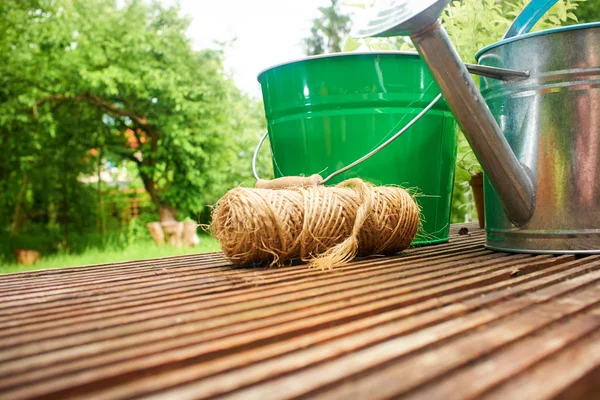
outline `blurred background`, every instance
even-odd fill
[[[254,184],[250,168],[253,149],[266,129],[257,74],[269,66],[310,55],[348,51],[410,50],[410,42],[403,40],[348,40],[353,13],[373,5],[373,1],[309,0],[134,1],[96,0],[3,0],[0,4],[0,238],[0,272],[88,264],[218,250],[218,243],[196,226],[209,223],[211,207],[230,187]],[[452,2],[442,20],[465,62],[473,62],[475,51],[498,40],[527,1],[465,0]],[[468,180],[482,171],[461,135],[451,221],[462,222],[476,218]],[[553,7],[536,29],[600,20],[600,1],[562,0]],[[273,175],[268,145],[259,154],[259,169],[265,177]]]

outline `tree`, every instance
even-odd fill
[[[575,13],[577,16],[580,23],[596,22],[600,21],[600,2],[589,0],[585,2],[579,3],[578,7]]]
[[[0,20],[0,27],[6,33],[0,40],[0,79],[10,82],[10,91],[0,105],[0,115],[7,116],[0,124],[3,135],[9,135],[18,147],[36,146],[56,131],[81,151],[69,155],[76,159],[101,142],[108,153],[135,163],[144,186],[155,204],[162,220],[175,219],[178,211],[184,215],[196,213],[219,196],[231,180],[243,178],[238,165],[243,161],[248,162],[246,178],[250,174],[249,158],[240,160],[240,153],[248,154],[247,147],[260,136],[264,122],[252,99],[241,99],[239,91],[223,71],[223,51],[211,50],[194,51],[185,33],[190,21],[181,17],[177,7],[164,7],[159,3],[130,0],[120,7],[116,0],[7,0],[0,7],[5,17]],[[244,120],[234,122],[231,114],[232,102],[241,100],[245,102],[236,106]],[[26,141],[17,134],[17,124],[20,132],[35,132],[36,140]],[[257,131],[238,129],[240,124],[255,127]],[[34,155],[31,149],[22,148],[21,155]],[[11,191],[18,194],[19,187],[12,184]]]
[[[338,0],[331,0],[330,6],[326,7],[320,7],[319,11],[322,15],[313,21],[313,25],[311,29],[311,36],[305,40],[306,54],[310,56],[320,54],[342,52],[342,44],[345,37],[350,31],[350,17],[341,12]]]

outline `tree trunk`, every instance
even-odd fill
[[[157,246],[162,246],[165,242],[164,232],[162,227],[160,223],[158,222],[151,222],[146,225],[153,239]]]
[[[176,216],[176,208],[168,204],[161,202],[159,198],[155,183],[148,175],[140,170],[139,173],[145,188],[157,208],[159,214],[159,218],[160,222],[164,222],[177,221]]]
[[[177,221],[176,209],[173,207],[169,205],[163,204],[159,204],[158,207],[160,221],[163,222]]]
[[[161,224],[165,237],[167,243],[173,246],[181,247],[182,241],[184,222],[169,221],[162,221]]]
[[[24,175],[19,192],[17,198],[13,215],[12,223],[11,228],[11,236],[16,236],[22,227],[24,214],[23,211],[23,203],[27,192],[28,182],[28,175]]]
[[[177,221],[177,212],[176,208],[171,205],[161,202],[159,198],[155,183],[148,175],[140,170],[139,173],[145,188],[157,208],[159,214],[159,218],[160,222],[172,222]]]
[[[157,245],[162,245],[165,241],[171,245],[180,246],[182,242],[183,223],[177,223],[176,210],[173,206],[164,203],[160,201],[156,187],[155,182],[144,172],[140,168],[139,172],[145,188],[157,208],[160,222],[154,222],[147,224],[147,227]]]
[[[62,182],[63,196],[63,200],[61,212],[61,224],[64,229],[66,245],[67,250],[70,250],[70,230],[69,226],[70,222],[69,213],[69,199],[68,197],[69,193],[68,186],[69,174],[67,166],[67,153],[65,152],[63,160],[63,170],[64,174]]]
[[[102,170],[102,165],[103,149],[101,148],[98,155],[97,176],[98,179],[97,186],[98,208],[99,206],[98,217],[98,226],[101,238],[101,242],[104,246],[105,232],[104,207],[104,201],[102,191],[102,178],[101,174]]]

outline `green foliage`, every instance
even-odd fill
[[[462,1],[453,1],[446,9],[442,16],[442,23],[463,61],[468,62],[475,62],[475,53],[482,48],[501,39],[504,34],[514,19],[530,0],[518,0],[514,2],[505,2],[499,3],[495,0],[464,0]],[[534,27],[533,31],[550,28],[567,24],[571,21],[576,22],[577,18],[573,12],[583,0],[559,0],[540,20]]]
[[[251,184],[251,152],[266,128],[261,103],[240,93],[223,69],[224,50],[194,50],[186,34],[190,20],[182,18],[179,8],[164,6],[159,1],[75,0],[5,0],[0,3],[0,113],[0,251],[0,257],[12,261],[14,248],[40,250],[43,256],[54,253],[75,254],[92,249],[121,251],[126,247],[151,240],[144,223],[157,219],[160,210],[177,211],[179,220],[189,217],[206,220],[209,214],[208,205],[213,203],[227,190],[241,183]],[[102,183],[86,183],[108,165],[125,166],[134,178],[129,187],[144,187],[149,195],[123,193]],[[127,224],[128,199],[133,195],[141,199],[140,217]],[[264,177],[272,176],[268,152],[266,148],[259,157],[259,168]]]
[[[185,33],[189,23],[177,7],[166,7],[157,2],[102,0],[7,0],[0,4],[0,76],[0,151],[8,156],[0,158],[0,206],[2,225],[6,226],[19,213],[29,218],[34,204],[44,209],[71,210],[79,215],[59,211],[56,223],[64,227],[71,223],[81,228],[96,220],[95,209],[98,200],[85,197],[94,189],[80,182],[79,177],[96,173],[98,167],[108,160],[117,164],[125,160],[134,166],[156,209],[178,210],[182,217],[195,216],[232,186],[251,179],[250,163],[253,147],[266,127],[259,102],[242,94],[223,70],[223,50],[194,50]],[[266,154],[259,159],[268,176],[268,163]]]
[[[310,56],[328,53],[342,52],[342,42],[345,37],[350,31],[350,18],[341,12],[340,6],[337,0],[331,0],[330,6],[326,7],[320,7],[319,11],[322,15],[313,21],[313,25],[311,29],[311,36],[305,39],[306,54]]]
[[[587,1],[583,3],[580,3],[575,13],[577,15],[579,23],[587,23],[600,21],[600,2],[596,0],[592,1]]]

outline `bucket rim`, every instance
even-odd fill
[[[330,58],[336,58],[352,56],[369,56],[392,55],[408,56],[420,58],[419,54],[415,51],[379,51],[375,52],[369,51],[361,51],[359,52],[344,52],[324,54],[304,57],[283,62],[273,65],[262,70],[256,75],[257,82],[261,83],[260,79],[263,74],[274,69],[284,66],[299,63],[310,61],[317,59]]]
[[[481,56],[488,51],[500,46],[521,40],[545,35],[569,31],[593,28],[597,28],[600,27],[600,22],[592,22],[590,23],[578,24],[547,29],[546,30],[538,31],[516,36],[493,43],[479,50],[475,55],[475,59],[478,63]]]

